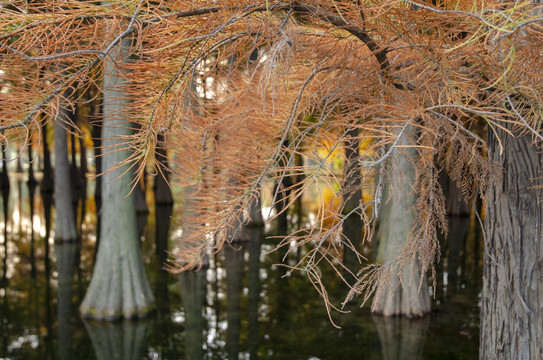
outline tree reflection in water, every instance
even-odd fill
[[[203,335],[204,327],[204,320],[202,311],[205,305],[206,287],[206,268],[194,271],[187,271],[179,274],[179,286],[185,312],[185,358],[188,360],[196,360],[203,359],[203,353],[204,339]]]
[[[424,345],[430,321],[430,316],[425,316],[421,318],[413,319],[395,316],[391,317],[379,316],[372,316],[377,327],[382,349],[384,360],[404,360],[419,359],[423,358]]]
[[[348,305],[349,314],[332,313],[333,319],[343,328],[337,329],[331,325],[322,301],[302,273],[288,274],[286,267],[273,265],[295,260],[294,254],[285,259],[286,247],[270,252],[276,246],[277,238],[266,238],[263,227],[246,227],[240,235],[243,241],[239,240],[210,258],[209,269],[190,271],[174,276],[164,270],[168,247],[172,206],[160,205],[153,208],[146,220],[154,231],[146,231],[142,249],[157,301],[157,311],[153,321],[122,322],[113,324],[83,323],[76,310],[81,299],[75,289],[85,289],[91,273],[95,243],[95,217],[87,218],[80,249],[77,244],[56,245],[52,252],[49,245],[52,194],[44,191],[41,203],[37,198],[32,210],[36,213],[34,261],[31,255],[32,240],[13,241],[15,250],[9,252],[8,266],[16,269],[6,285],[0,288],[0,358],[31,359],[109,359],[117,356],[121,359],[291,359],[316,357],[320,359],[386,359],[409,355],[414,359],[437,358],[472,358],[477,356],[478,309],[477,294],[480,288],[478,247],[481,240],[470,230],[464,239],[465,226],[474,227],[467,217],[460,223],[450,222],[456,228],[444,245],[444,264],[438,277],[438,290],[435,295],[435,312],[429,317],[417,322],[398,318],[373,320],[367,307],[359,309],[357,304]],[[332,274],[322,270],[333,302],[340,303],[345,290]],[[91,215],[94,199],[89,197],[87,213]],[[272,227],[269,233],[275,235],[285,230]],[[282,218],[279,224],[286,225],[288,219]],[[79,274],[75,276],[80,255]],[[36,276],[32,279],[33,262]],[[23,239],[33,238],[30,232]],[[12,263],[20,257],[20,263]]]
[[[108,360],[112,359],[119,360],[139,360],[143,358],[146,352],[148,339],[153,323],[152,319],[146,319],[135,321],[123,321],[111,323],[107,322],[89,322],[85,321],[85,326],[90,337],[94,348],[97,360]]]
[[[72,300],[74,276],[76,265],[76,258],[79,249],[76,243],[72,242],[70,243],[58,243],[54,246],[57,262],[58,285],[57,292],[57,307],[58,337],[63,340],[59,344],[59,357],[61,360],[70,359],[74,351],[72,343],[73,333],[71,320],[74,315],[74,308]]]

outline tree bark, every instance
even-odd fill
[[[72,184],[70,170],[70,164],[68,156],[67,132],[64,126],[69,120],[68,109],[59,108],[59,117],[54,125],[54,147],[55,153],[54,184],[55,208],[56,212],[55,229],[55,242],[71,241],[76,239],[77,234],[73,204]]]
[[[96,178],[95,183],[95,191],[94,195],[96,210],[100,211],[102,207],[102,176],[98,176],[102,174],[102,152],[101,148],[102,144],[102,123],[101,118],[103,115],[103,100],[100,96],[96,117],[92,126],[92,134],[94,154],[95,164],[95,174]],[[97,251],[100,243],[101,223],[101,217],[97,215],[96,232],[96,240],[94,257],[96,260]]]
[[[154,180],[154,186],[153,186],[155,198],[155,205],[173,205],[173,199],[171,190],[168,184],[169,182],[169,172],[168,155],[165,146],[165,139],[163,135],[159,134],[157,138],[158,145],[155,151],[155,155],[158,163],[160,163],[157,166],[161,167],[161,170]]]
[[[543,259],[543,191],[541,187],[541,181],[543,174],[543,156],[540,148],[533,146],[531,136],[512,137],[496,127],[497,135],[501,141],[502,149],[493,131],[489,131],[489,160],[503,167],[504,171],[499,182],[491,182],[487,194],[485,228],[486,235],[481,325],[480,359],[543,359]]]
[[[119,166],[130,156],[127,149],[104,153],[102,167],[108,170],[102,177],[102,195],[106,200],[102,206],[100,244],[92,279],[80,309],[84,317],[109,320],[120,318],[142,317],[152,310],[154,301],[144,268],[137,231],[136,216],[133,199],[130,193],[132,177],[130,171],[120,177],[128,165]],[[103,97],[103,110],[104,114],[103,143],[106,149],[118,149],[124,137],[131,134],[130,126],[118,115],[127,104],[122,92],[114,89],[122,80],[122,74],[110,59],[106,64]],[[120,61],[126,57],[126,52],[121,48],[128,45],[124,40],[111,54],[111,58]]]
[[[360,144],[359,132],[357,128],[352,127],[347,130],[348,136],[345,141],[345,162],[342,188],[343,194],[343,216],[349,213],[355,208],[359,206],[362,200],[361,181],[361,170],[359,164],[360,158],[359,154]],[[353,273],[356,273],[357,269],[360,265],[359,248],[362,237],[363,223],[359,215],[354,214],[344,220],[343,227],[344,244],[343,245],[343,265]]]
[[[7,280],[7,273],[8,251],[8,234],[7,236],[8,218],[9,218],[8,211],[10,187],[9,175],[8,174],[6,158],[6,150],[3,142],[1,146],[2,156],[2,169],[0,173],[0,184],[2,199],[3,211],[4,229],[3,248],[4,252],[3,263],[3,268],[2,283],[5,283]]]
[[[414,216],[412,209],[415,203],[415,195],[412,191],[415,172],[410,159],[416,156],[416,149],[407,147],[398,147],[393,150],[391,167],[397,167],[390,171],[383,199],[387,199],[390,192],[390,200],[380,209],[380,235],[377,261],[382,264],[388,264],[397,259],[408,240],[414,225]],[[372,312],[386,316],[400,315],[410,317],[420,317],[429,312],[431,307],[429,294],[426,287],[426,279],[424,275],[422,286],[419,286],[421,275],[420,263],[416,259],[413,264],[400,269],[394,265],[384,270],[391,272],[389,282],[375,298],[372,308]],[[398,146],[409,145],[410,141],[408,137],[412,134],[405,134],[399,141]]]
[[[43,149],[43,168],[42,172],[43,174],[42,179],[40,183],[40,192],[50,192],[54,191],[54,182],[52,174],[53,172],[51,164],[49,147],[47,139],[47,127],[48,129],[47,123],[44,122],[41,133],[42,137]]]

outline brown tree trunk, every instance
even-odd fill
[[[540,149],[535,147],[530,136],[512,137],[495,127],[501,142],[502,149],[493,131],[489,131],[489,159],[503,167],[504,171],[500,182],[490,184],[487,195],[485,227],[486,236],[481,325],[480,359],[543,359],[543,229],[542,225],[543,213],[543,191],[541,187],[543,172],[543,155]]]

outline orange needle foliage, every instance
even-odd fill
[[[509,121],[533,135],[535,143],[541,144],[541,116],[543,107],[542,18],[533,16],[535,7],[529,2],[446,0],[434,2],[404,0],[353,1],[327,0],[287,1],[220,0],[216,1],[110,1],[111,8],[89,1],[13,1],[0,9],[0,126],[6,139],[18,138],[38,129],[38,115],[43,114],[54,120],[61,99],[74,106],[76,89],[100,85],[103,74],[102,62],[123,38],[131,39],[132,62],[117,65],[126,71],[127,82],[122,85],[133,106],[124,116],[138,125],[136,133],[125,141],[133,153],[128,162],[159,164],[153,160],[155,146],[165,146],[175,155],[171,181],[195,188],[195,219],[184,226],[191,229],[190,251],[174,252],[170,266],[175,271],[199,265],[199,255],[209,247],[219,248],[232,234],[263,179],[283,179],[286,175],[306,173],[304,184],[297,184],[289,203],[318,183],[341,183],[319,152],[331,132],[338,135],[328,148],[331,155],[338,152],[349,129],[355,128],[367,146],[359,161],[363,176],[361,185],[340,190],[343,198],[365,186],[376,193],[375,199],[362,203],[347,216],[362,216],[370,230],[380,203],[380,186],[373,185],[376,172],[389,176],[402,176],[384,171],[383,165],[401,136],[411,136],[418,153],[415,159],[416,179],[412,189],[395,189],[417,192],[417,223],[399,264],[418,256],[425,273],[439,257],[438,231],[446,229],[444,198],[436,178],[443,168],[460,184],[467,199],[482,193],[493,172],[484,155],[485,145],[481,130],[499,128]],[[314,246],[298,265],[319,282],[315,266],[324,261],[336,267],[338,225],[346,216],[340,206],[320,210],[318,221],[286,238]],[[376,282],[384,265],[362,274],[351,296]],[[292,165],[295,153],[305,157],[302,167]],[[331,228],[324,225],[332,210],[334,221]],[[166,138],[165,144],[156,144],[159,133]],[[145,168],[135,165],[140,177]],[[412,125],[417,131],[403,131]]]

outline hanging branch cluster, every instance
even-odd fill
[[[360,216],[366,222],[368,239],[380,204],[382,184],[374,181],[375,174],[403,176],[383,168],[400,137],[407,137],[418,154],[411,159],[417,171],[413,189],[394,189],[398,191],[413,191],[419,196],[414,210],[418,221],[401,258],[394,264],[385,264],[361,274],[349,297],[378,283],[383,268],[418,258],[425,273],[439,257],[438,232],[446,229],[444,198],[436,178],[443,169],[460,184],[466,200],[483,191],[493,172],[485,157],[484,129],[504,128],[504,122],[515,123],[515,135],[531,133],[536,144],[541,143],[543,18],[534,16],[536,8],[529,2],[504,3],[500,1],[428,1],[388,0],[370,2],[317,0],[299,1],[112,1],[106,6],[87,1],[12,1],[0,12],[0,128],[8,139],[37,129],[40,113],[53,122],[60,106],[71,107],[77,102],[76,89],[100,85],[104,74],[102,62],[122,39],[130,39],[131,61],[117,64],[127,74],[122,89],[133,105],[122,116],[136,124],[136,133],[124,142],[132,154],[129,160],[139,177],[146,168],[140,164],[155,164],[159,172],[172,171],[171,181],[193,189],[191,200],[193,219],[182,225],[190,235],[173,255],[170,267],[176,271],[199,265],[200,255],[210,247],[219,248],[246,221],[244,212],[258,192],[258,184],[271,178],[279,183],[273,201],[288,193],[287,206],[304,194],[319,194],[323,184],[341,184],[335,196],[346,200],[362,189],[375,195],[350,210],[322,201],[315,220],[302,229],[296,229],[282,242],[313,246],[295,268],[305,269],[319,285],[318,265],[326,263],[338,268],[341,223],[349,216]],[[341,173],[330,167],[330,161],[341,157],[354,128],[363,146],[356,171],[361,173],[360,184],[343,183]],[[176,160],[171,169],[162,169],[153,157],[157,146],[168,148]],[[304,174],[303,182],[292,185],[284,179]],[[305,159],[300,164],[292,160],[298,155]],[[157,135],[165,136],[165,142],[157,143]]]

